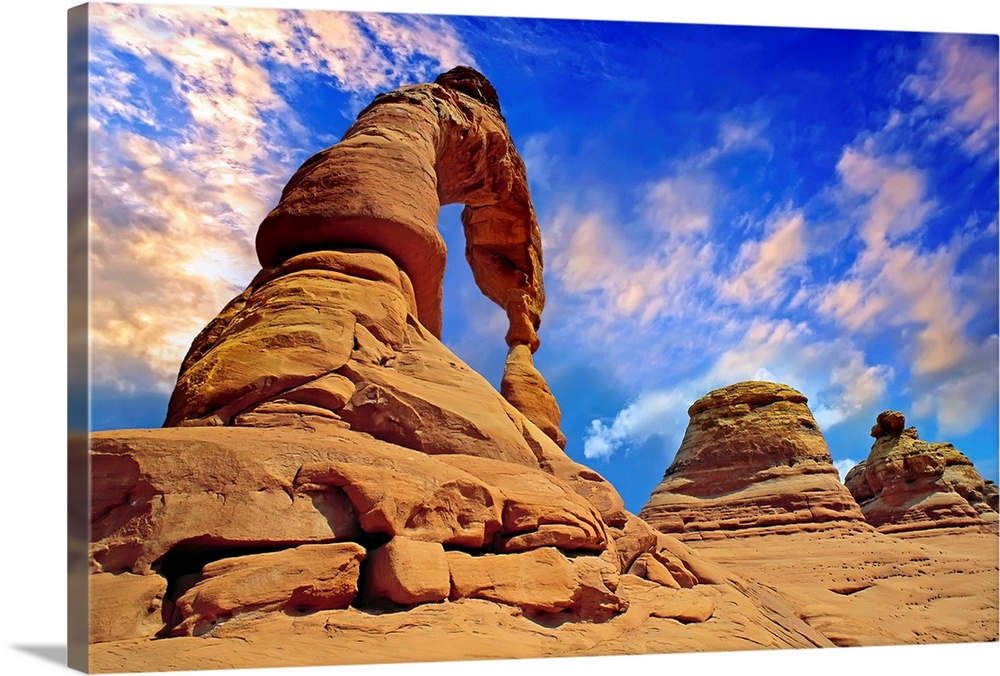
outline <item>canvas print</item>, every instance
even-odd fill
[[[70,663],[96,673],[983,642],[998,640],[998,37],[988,35],[98,3],[70,9],[70,107],[71,285],[79,330],[70,335],[70,520]]]

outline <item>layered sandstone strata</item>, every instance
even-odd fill
[[[639,516],[662,532],[675,533],[684,538],[755,534],[768,530],[813,530],[830,527],[864,528],[862,513],[850,493],[840,482],[825,441],[801,393],[786,385],[751,380],[715,390],[695,402],[689,409],[690,421],[674,460]]]
[[[997,519],[996,485],[984,480],[967,457],[950,443],[931,443],[921,440],[915,428],[905,426],[905,416],[897,411],[884,411],[879,415],[871,433],[875,440],[867,459],[849,471],[845,483],[861,507],[867,521],[885,532],[898,532],[957,526],[990,526],[996,530]]]
[[[563,447],[558,405],[542,375],[533,367],[532,355],[539,346],[537,333],[544,304],[541,239],[528,188],[524,164],[513,143],[492,84],[474,69],[459,67],[440,75],[434,83],[408,86],[379,96],[361,113],[340,142],[312,156],[289,180],[278,204],[259,226],[255,247],[263,269],[196,339],[182,365],[165,425],[239,424],[238,415],[255,410],[258,418],[287,409],[286,402],[333,411],[351,391],[343,375],[359,386],[366,376],[344,372],[347,355],[357,345],[381,344],[391,352],[403,349],[403,326],[409,321],[427,336],[440,338],[446,248],[436,226],[441,204],[462,203],[467,258],[479,289],[504,309],[510,323],[505,339],[511,350],[504,374],[503,396]],[[375,340],[353,336],[352,307]],[[391,303],[381,306],[364,298],[369,294],[386,298],[381,285],[393,286]],[[384,349],[377,357],[390,359]]]
[[[630,598],[618,590],[626,575],[666,594],[725,581],[707,563],[686,563],[691,554],[626,512],[619,494],[601,476],[565,455],[556,399],[532,361],[543,302],[540,240],[522,163],[508,134],[493,87],[477,72],[459,67],[427,85],[407,87],[376,98],[338,144],[316,155],[297,172],[258,232],[257,249],[264,268],[196,338],[181,366],[164,429],[92,435],[92,567],[104,600],[119,586],[144,606],[114,622],[115,606],[98,601],[92,608],[99,640],[212,635],[227,624],[269,614],[306,615],[361,607],[396,609],[473,599],[511,606],[525,613],[601,622],[627,611]],[[435,229],[439,204],[463,201],[468,257],[478,286],[509,315],[509,354],[500,394],[439,341],[444,247]],[[678,608],[683,617],[712,615],[707,591],[694,610]]]

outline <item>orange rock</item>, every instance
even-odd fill
[[[680,589],[681,585],[676,581],[666,566],[649,553],[643,553],[635,560],[627,572],[660,585],[672,588]]]
[[[174,635],[204,635],[220,624],[244,612],[279,610],[290,613],[303,613],[327,609],[346,608],[356,597],[360,563],[365,557],[365,549],[353,542],[301,546],[281,551],[222,559],[205,565],[199,581],[177,599],[176,606],[182,621],[173,631]]]
[[[374,445],[357,449],[351,458],[303,465],[294,481],[300,491],[323,490],[333,487],[344,491],[350,500],[363,531],[464,547],[480,548],[489,543],[500,528],[504,499],[498,490],[474,476],[451,465],[406,449]]]
[[[274,397],[327,376],[346,364],[354,349],[356,322],[389,346],[402,347],[408,309],[395,264],[381,254],[325,252],[323,256],[306,256],[307,262],[316,267],[301,269],[305,261],[293,259],[280,268],[264,271],[197,337],[183,363],[169,406],[165,425],[196,424],[229,424],[234,416]]]
[[[654,551],[657,545],[657,532],[644,521],[633,515],[629,514],[623,527],[608,529],[613,539],[618,559],[619,569],[624,572],[629,570],[640,555]]]
[[[314,435],[265,429],[192,427],[94,433],[91,437],[92,491],[91,558],[97,571],[148,574],[175,546],[244,549],[253,547],[355,539],[360,535],[357,517],[346,495],[338,489],[315,493],[297,490],[293,482],[301,464],[343,456],[359,441],[344,440],[339,453],[331,453],[322,443],[302,444]]]
[[[448,562],[442,545],[435,542],[424,542],[402,537],[394,537],[387,544],[369,553],[364,581],[364,591],[366,598],[376,599],[383,598],[402,605],[409,605],[442,601],[448,598],[451,586]]]
[[[802,527],[856,527],[864,521],[860,510],[849,491],[840,483],[825,441],[801,393],[785,385],[750,380],[716,390],[696,401],[688,410],[691,419],[674,460],[639,516],[657,529],[684,537],[724,536],[757,533],[762,529],[792,530]]]
[[[561,413],[555,398],[544,379],[534,366],[530,350],[527,345],[518,343],[510,348],[502,378],[500,391],[504,398],[522,413],[561,448],[565,448],[567,439],[559,428]]]
[[[447,552],[452,582],[451,599],[478,598],[515,606],[531,612],[554,613],[566,611],[582,618],[602,621],[627,609],[627,602],[613,593],[618,583],[618,572],[610,565],[596,557],[577,556],[570,560],[554,548],[541,548],[521,553],[483,556],[474,556],[461,552]]]
[[[162,607],[167,585],[166,579],[156,574],[145,575],[97,573],[89,577],[89,640],[90,644],[134,638],[152,638],[163,626]]]
[[[467,239],[466,253],[476,281],[485,294],[504,308],[510,318],[509,345],[519,341],[537,349],[537,330],[544,301],[540,234],[529,194],[524,165],[513,144],[492,86],[480,73],[461,66],[440,76],[435,83],[409,86],[378,96],[358,117],[340,142],[307,160],[285,187],[280,201],[257,230],[256,246],[261,265],[269,268],[303,252],[362,247],[384,252],[400,265],[412,281],[420,323],[440,338],[442,286],[446,255],[444,243],[436,228],[439,205],[459,202],[467,205],[462,217]]]
[[[997,510],[988,500],[989,488],[967,457],[948,443],[930,443],[920,440],[915,428],[905,428],[904,414],[894,411],[885,411],[878,416],[871,435],[876,438],[867,460],[850,470],[844,482],[859,503],[867,521],[886,533],[958,526],[997,526]]]
[[[406,351],[395,356],[389,366],[350,361],[342,372],[355,383],[357,390],[339,414],[353,429],[368,433],[382,440],[433,455],[460,453],[508,461],[530,467],[538,467],[536,456],[511,417],[503,400],[488,382],[463,363],[435,339],[411,328],[407,334]]]
[[[550,546],[565,550],[583,550],[604,551],[609,537],[606,528],[595,508],[564,482],[539,470],[531,470],[509,463],[463,455],[439,456],[441,461],[471,474],[497,490],[503,497],[503,518],[499,535],[498,551],[511,552]]]

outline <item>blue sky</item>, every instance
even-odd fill
[[[842,474],[870,449],[869,430],[880,410],[899,409],[927,440],[954,442],[988,479],[998,474],[998,45],[996,36],[444,16],[94,5],[92,28],[92,423],[95,429],[159,426],[180,360],[194,336],[257,272],[252,237],[289,176],[310,154],[336,141],[361,109],[377,92],[428,79],[459,62],[477,67],[492,80],[526,166],[543,237],[547,301],[536,362],[561,403],[568,454],[598,470],[618,487],[631,511],[639,510],[671,461],[687,422],[686,407],[711,389],[750,377],[782,381],[806,393]],[[477,290],[463,257],[459,206],[443,208],[439,224],[452,255],[446,275],[444,342],[497,385],[506,355],[504,314]]]

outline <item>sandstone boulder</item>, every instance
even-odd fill
[[[496,551],[513,552],[550,546],[569,551],[578,550],[604,551],[608,543],[607,529],[596,509],[573,490],[572,486],[542,471],[526,469],[513,464],[464,455],[440,456],[441,461],[476,476],[499,492],[503,500],[503,513]]]
[[[98,573],[90,576],[89,593],[90,614],[89,623],[89,640],[90,644],[136,638],[152,638],[163,626],[162,609],[168,581],[157,575],[145,575]]]
[[[431,456],[337,426],[312,431],[287,427],[192,427],[94,433],[91,440],[93,478],[91,566],[105,599],[128,599],[132,605],[113,626],[104,621],[113,606],[99,601],[93,607],[96,640],[123,640],[134,636],[214,634],[222,624],[251,613],[313,611],[317,606],[302,602],[283,585],[309,586],[290,572],[279,580],[234,576],[236,571],[261,563],[291,570],[314,563],[293,558],[315,551],[307,547],[340,545],[371,550],[361,581],[353,583],[363,603],[386,601],[405,606],[438,602],[459,592],[462,598],[492,598],[486,591],[453,591],[448,548],[460,547],[505,574],[504,603],[535,612],[566,612],[576,619],[605,620],[625,607],[626,599],[605,597],[619,575],[646,551],[663,560],[656,537],[647,525],[628,514],[624,529],[608,525],[597,509],[568,482],[542,470],[488,458],[456,454]],[[686,586],[683,566],[661,568],[650,561],[637,573],[663,586]],[[509,590],[519,578],[526,596],[535,585],[556,587],[544,603],[527,602]],[[570,554],[565,561],[549,553],[522,559],[520,554],[543,550]],[[162,613],[151,595],[163,595],[169,589]],[[558,561],[559,567],[550,570],[545,562]]]
[[[167,426],[186,424],[230,424],[233,416],[258,404],[321,379],[320,388],[327,384],[327,376],[346,364],[355,345],[355,325],[359,323],[388,346],[402,347],[408,307],[397,266],[383,254],[358,252],[325,252],[291,259],[281,266],[262,271],[241,295],[234,299],[196,339],[184,362],[168,408]],[[305,403],[316,403],[315,398],[296,399]]]
[[[451,587],[448,561],[443,546],[435,542],[424,542],[402,537],[395,537],[387,543],[369,554],[364,579],[364,591],[367,598],[374,599],[387,599],[397,604],[406,605],[443,601],[449,597]]]
[[[929,443],[920,439],[915,428],[906,428],[904,414],[894,411],[885,411],[879,415],[872,431],[875,441],[866,460],[849,471],[845,483],[860,505],[867,522],[885,532],[901,532],[943,527],[996,525],[997,517],[996,504],[990,502],[990,488],[965,455],[948,443]]]
[[[639,516],[662,532],[675,533],[683,539],[760,533],[762,529],[790,530],[835,527],[863,527],[863,516],[849,491],[840,483],[824,438],[807,405],[806,396],[785,385],[750,380],[710,392],[689,407],[690,421],[676,456]]]
[[[347,608],[357,595],[360,564],[365,555],[365,549],[353,542],[301,546],[281,551],[221,559],[205,565],[198,580],[176,602],[176,610],[182,622],[174,629],[174,635],[201,635],[209,632],[219,624],[243,613],[276,610],[299,614],[329,609]]]
[[[515,606],[530,612],[576,614],[592,619],[605,619],[627,609],[627,601],[614,593],[620,576],[613,566],[596,557],[578,556],[570,559],[554,548],[546,547],[525,552],[495,556],[474,556],[461,552],[447,552],[452,582],[451,599],[478,598]]]
[[[296,487],[307,492],[340,489],[346,494],[358,516],[359,526],[366,532],[474,548],[486,547],[500,528],[504,505],[504,498],[495,488],[464,471],[407,449],[395,449],[372,445],[364,451],[341,460],[306,464],[301,467],[295,479]]]
[[[172,549],[248,550],[254,548],[358,539],[361,533],[357,515],[345,492],[335,488],[313,493],[295,489],[294,478],[302,465],[332,458],[328,448],[312,434],[270,429],[193,427],[94,433],[91,439],[91,567],[100,572],[149,574]],[[341,435],[339,458],[366,444],[337,429]]]

